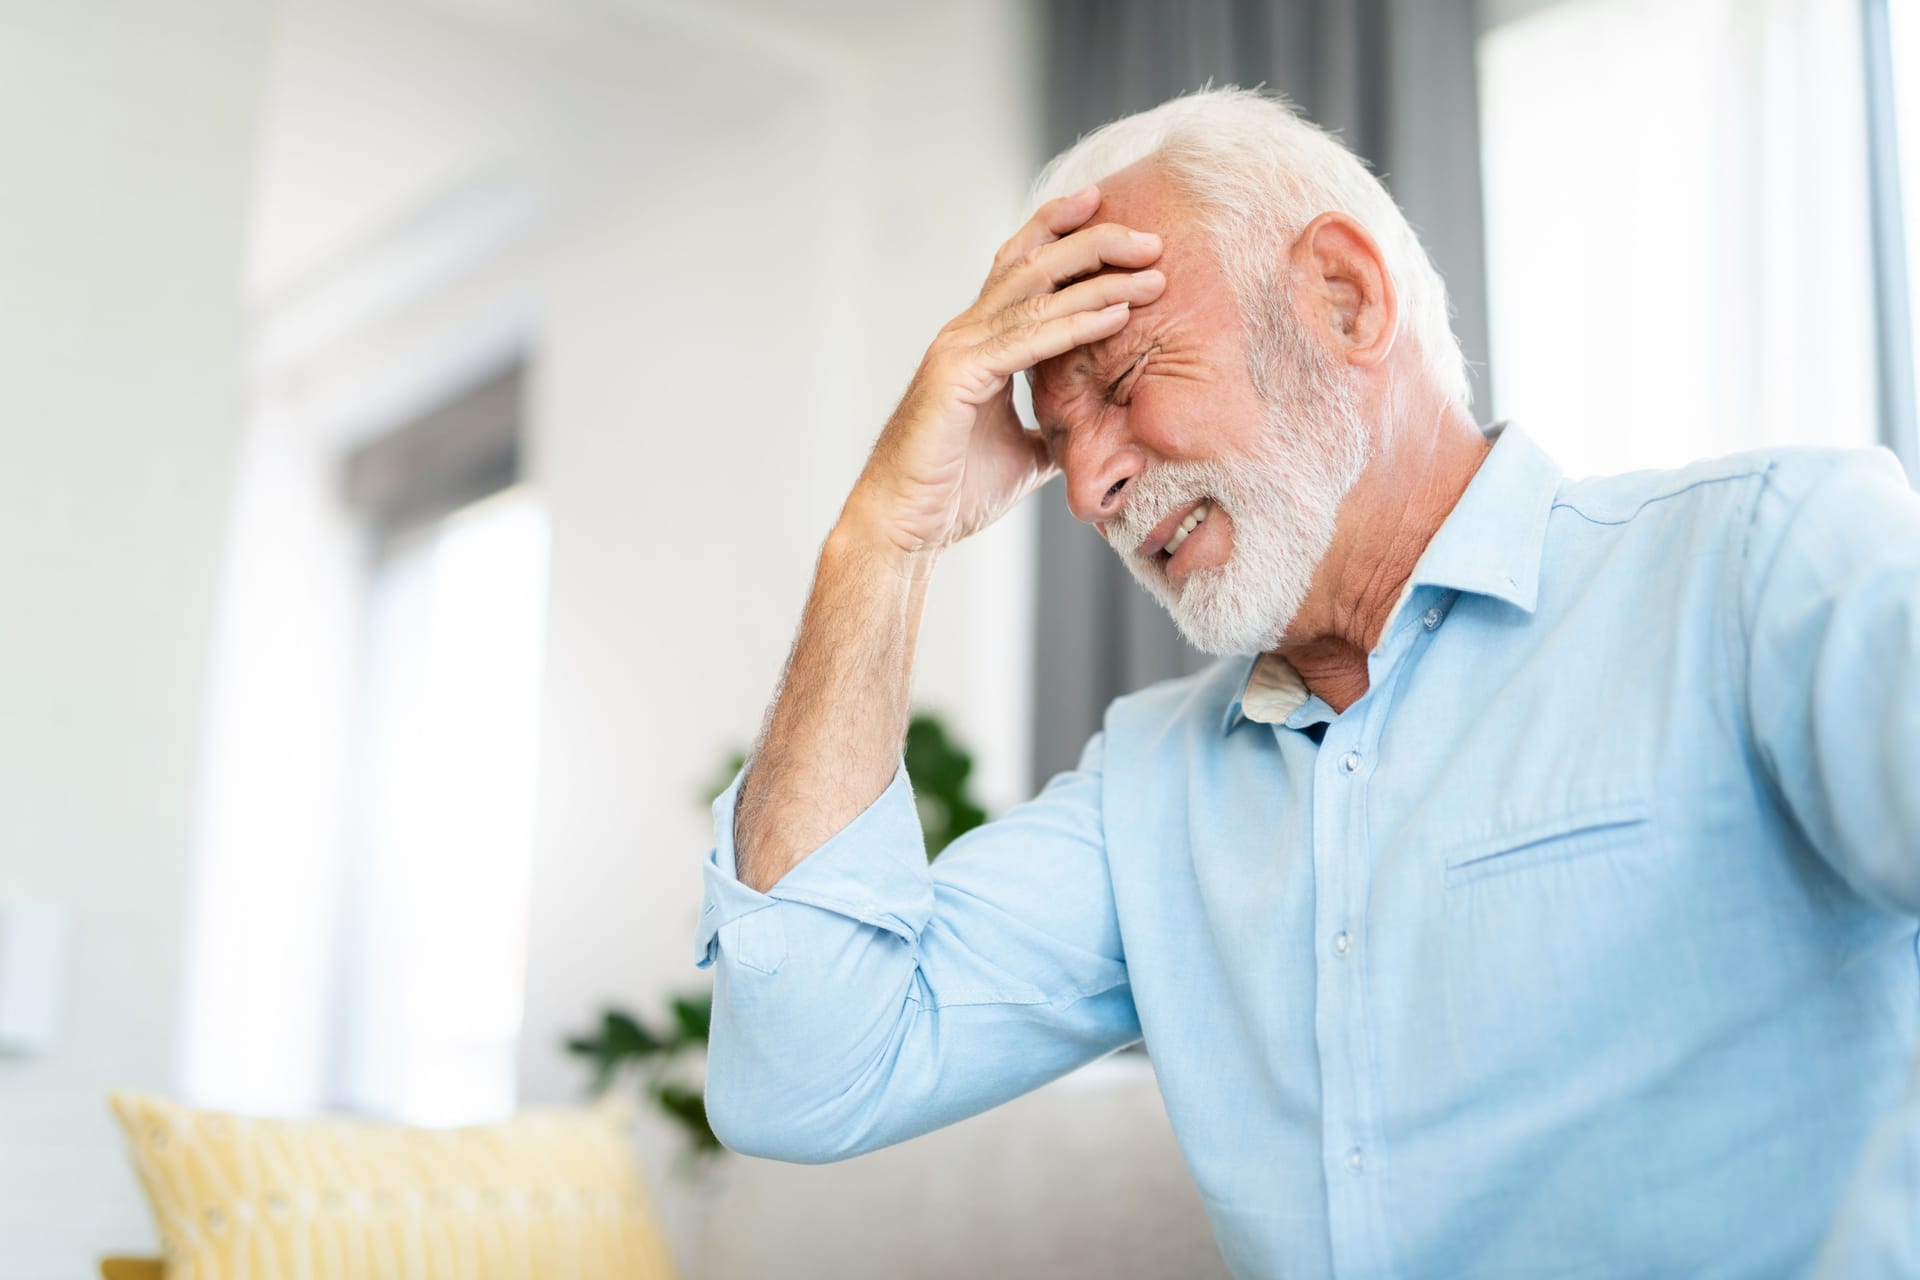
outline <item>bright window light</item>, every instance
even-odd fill
[[[529,871],[534,829],[548,540],[544,510],[523,486],[494,495],[401,540],[381,558],[370,581],[366,707],[362,735],[358,848],[347,931],[347,995],[340,1005],[346,1103],[357,1110],[415,1123],[454,1124],[504,1116],[513,1110],[515,1046],[522,1012]]]
[[[1480,42],[1493,408],[1490,416],[1516,420],[1574,476],[1679,465],[1699,457],[1791,443],[1867,445],[1875,442],[1871,263],[1868,235],[1865,121],[1857,6],[1845,0],[1563,0],[1489,31]]]

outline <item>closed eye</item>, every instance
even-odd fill
[[[1137,380],[1136,376],[1144,366],[1153,349],[1150,348],[1142,353],[1106,388],[1105,399],[1110,404],[1118,403],[1123,387],[1129,387],[1131,383]]]

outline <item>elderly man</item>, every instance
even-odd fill
[[[717,976],[708,1105],[728,1146],[789,1161],[829,1161],[909,1138],[1002,1102],[1141,1038],[1227,1261],[1240,1276],[1765,1276],[1920,1272],[1920,1084],[1909,1079],[1920,1022],[1920,506],[1886,455],[1786,450],[1572,483],[1519,431],[1476,428],[1439,278],[1391,198],[1348,152],[1280,104],[1239,90],[1180,99],[1085,138],[1042,178],[1053,197],[1001,250],[978,300],[937,336],[826,541],[789,667],[750,766],[719,803],[697,954]],[[1058,468],[1070,502],[1218,665],[1114,702],[1076,770],[926,865],[900,753],[921,601],[940,551],[987,524]],[[1685,343],[1711,325],[1711,299],[1656,299],[1647,320]],[[1039,432],[1022,430],[1009,389],[1028,370]]]

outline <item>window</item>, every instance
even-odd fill
[[[511,1111],[524,973],[545,630],[548,540],[545,504],[521,475],[522,374],[513,364],[372,435],[325,429],[305,419],[298,386],[265,399],[251,427],[210,695],[213,722],[183,1040],[183,1087],[209,1106],[282,1114],[341,1109],[430,1125],[485,1120]]]
[[[369,579],[363,715],[356,784],[360,813],[340,955],[346,964],[339,1026],[341,1102],[363,1112],[419,1123],[457,1123],[502,1116],[513,1110],[515,1049],[521,1014],[530,858],[532,852],[547,548],[546,515],[532,491],[523,486],[501,491],[396,539],[378,555]]]
[[[515,1052],[522,1005],[548,563],[546,514],[534,489],[518,482],[521,378],[514,368],[356,451],[346,462],[347,500],[362,521],[367,547],[356,741],[348,779],[351,812],[343,906],[337,937],[333,1090],[336,1105],[414,1123],[451,1124],[505,1116],[513,1109]]]
[[[1702,456],[1787,443],[1867,445],[1877,440],[1866,136],[1858,6],[1841,0],[1566,0],[1533,7],[1484,33],[1480,43],[1493,415],[1518,421],[1574,476],[1678,464]]]

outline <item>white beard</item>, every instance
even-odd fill
[[[1274,399],[1260,445],[1240,459],[1161,463],[1132,480],[1122,515],[1108,524],[1108,538],[1134,577],[1168,609],[1183,637],[1197,649],[1220,657],[1270,651],[1282,642],[1333,539],[1338,508],[1370,460],[1369,438],[1348,388],[1326,364],[1315,364],[1301,345],[1300,359]],[[1227,562],[1193,571],[1178,589],[1170,582],[1162,555],[1142,556],[1137,550],[1149,532],[1176,509],[1202,499],[1231,516],[1233,547]]]

